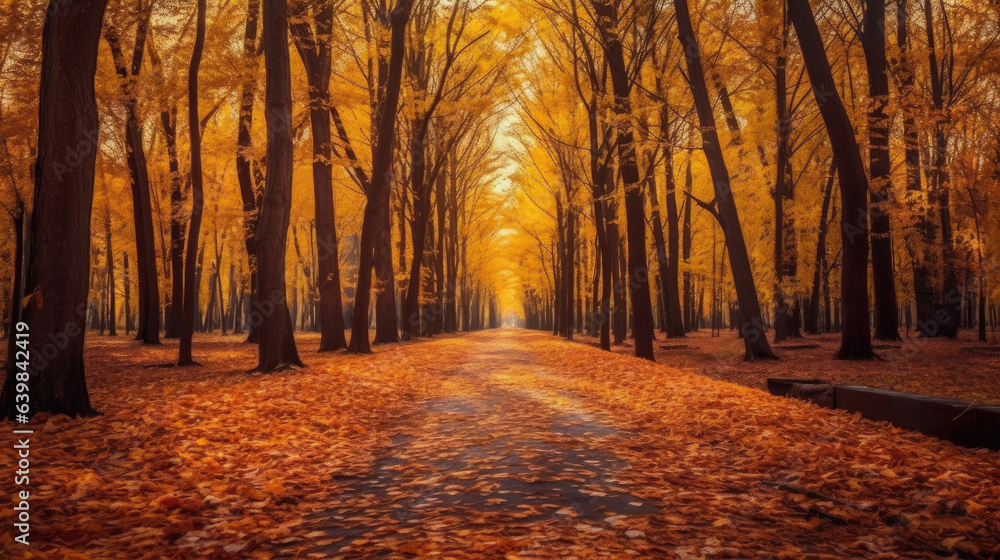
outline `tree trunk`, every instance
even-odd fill
[[[244,37],[242,88],[239,114],[238,147],[236,157],[236,168],[243,208],[244,230],[244,242],[247,254],[250,274],[249,301],[252,315],[260,311],[253,308],[259,306],[257,283],[256,244],[256,232],[260,208],[260,197],[252,169],[252,138],[251,133],[255,100],[258,21],[260,9],[260,0],[248,0],[248,13]],[[254,321],[248,321],[248,343],[260,343]]]
[[[624,185],[627,235],[628,241],[628,281],[634,318],[633,337],[635,341],[635,356],[654,361],[652,342],[655,328],[650,296],[648,266],[646,255],[646,229],[645,212],[638,170],[633,131],[626,119],[631,115],[631,84],[624,58],[622,42],[617,30],[619,22],[617,6],[609,0],[591,0],[599,22],[606,62],[609,66],[615,99],[615,111],[621,120],[617,138],[619,164]]]
[[[601,142],[598,125],[598,83],[591,83],[596,95],[588,105],[588,116],[591,174],[591,191],[594,210],[597,254],[598,260],[596,273],[600,275],[600,295],[598,300],[596,285],[594,312],[595,330],[599,331],[600,345],[603,350],[611,351],[612,281],[612,262],[611,227],[615,228],[615,245],[617,245],[617,227],[608,216],[615,211],[614,200],[606,200],[608,169],[608,157],[601,163]]]
[[[130,70],[126,65],[116,28],[109,24],[106,28],[105,37],[112,53],[112,57],[118,76],[123,80],[122,87],[125,97],[126,119],[126,147],[130,174],[136,238],[137,264],[139,288],[139,321],[136,338],[147,344],[159,344],[159,293],[149,180],[141,128],[137,114],[138,101],[133,90],[135,81],[141,69],[149,18],[148,13],[140,17],[136,33],[136,41]]]
[[[292,182],[292,114],[291,79],[286,0],[264,0],[263,37],[266,77],[266,104],[265,117],[269,131],[266,176],[256,241],[257,246],[258,283],[260,301],[273,308],[273,312],[264,314],[259,331],[259,361],[256,371],[269,372],[303,365],[296,349],[292,320],[288,310],[285,271],[285,257],[291,206]]]
[[[816,264],[811,291],[809,306],[806,313],[805,324],[805,331],[811,334],[817,334],[821,332],[819,324],[819,313],[821,280],[825,273],[824,269],[826,260],[826,241],[829,224],[827,217],[831,203],[836,169],[835,164],[831,163],[827,182],[825,187],[818,231],[818,236],[816,254]]]
[[[400,94],[403,58],[405,46],[405,29],[409,14],[410,0],[401,0],[390,16],[391,37],[390,58],[384,82],[380,77],[379,89],[384,91],[375,120],[378,124],[377,138],[373,145],[373,172],[364,213],[359,253],[358,278],[352,316],[352,334],[348,351],[358,353],[371,353],[368,328],[373,268],[381,268],[379,276],[382,292],[391,292],[392,309],[388,309],[388,302],[378,307],[378,324],[380,329],[396,331],[394,284],[392,277],[391,254],[386,249],[391,241],[388,220],[393,149],[395,134],[395,117]],[[389,258],[387,276],[384,269],[387,257]]]
[[[944,55],[939,65],[936,49],[933,12],[931,0],[924,0],[925,26],[927,41],[934,127],[932,151],[929,160],[930,165],[927,173],[929,181],[928,198],[931,212],[937,211],[940,222],[941,240],[941,265],[943,269],[943,280],[940,300],[934,311],[934,317],[923,322],[922,333],[926,336],[944,335],[956,339],[960,320],[961,294],[958,286],[953,235],[950,214],[950,176],[947,167],[948,136],[945,130],[947,120],[945,102],[945,88],[946,82],[950,85],[951,66],[953,62],[953,54]],[[940,317],[937,310],[943,310],[945,315]]]
[[[691,221],[691,214],[692,204],[691,197],[693,186],[693,177],[689,152],[685,175],[685,191],[686,201],[684,205],[684,219],[682,231],[682,257],[686,267],[683,277],[684,288],[684,319],[686,331],[698,331],[698,320],[695,311],[694,285],[690,265],[693,235]]]
[[[435,302],[432,331],[436,334],[444,333],[445,327],[444,299],[445,295],[445,260],[446,218],[446,200],[447,176],[444,172],[440,172],[437,178],[435,199],[436,205],[437,233],[437,242],[434,259],[436,285]]]
[[[0,395],[4,417],[23,423],[34,413],[66,414],[72,417],[93,415],[85,380],[84,355],[85,315],[90,267],[90,230],[99,124],[94,85],[101,25],[107,0],[63,0],[50,2],[43,27],[38,130],[38,153],[35,164],[35,183],[24,292],[33,294],[21,317],[31,333],[28,338],[33,358],[27,368],[30,378],[18,378],[21,369],[17,360],[8,362],[6,379]],[[17,404],[17,382],[27,382],[32,401]]]
[[[109,209],[105,207],[105,239],[107,263],[108,301],[108,327],[110,336],[117,336],[116,327],[116,310],[115,275],[113,251],[111,222]]]
[[[573,341],[574,321],[574,305],[575,299],[574,295],[575,257],[575,211],[569,198],[567,196],[566,219],[566,229],[564,249],[565,251],[562,270],[563,278],[563,298],[564,310],[563,335],[569,341]]]
[[[745,359],[750,360],[762,358],[771,359],[776,358],[770,348],[765,335],[765,328],[745,242],[730,184],[730,177],[721,148],[705,80],[696,38],[693,30],[686,0],[675,0],[679,37],[684,49],[693,94],[701,128],[704,152],[708,161],[715,189],[715,209],[711,209],[723,230],[727,247],[742,320],[739,331],[743,338],[745,347]]]
[[[789,323],[788,306],[785,300],[782,283],[787,269],[785,249],[786,216],[784,206],[788,192],[791,188],[790,151],[791,117],[787,102],[787,59],[786,55],[788,30],[787,14],[782,15],[782,49],[777,58],[775,72],[777,148],[776,160],[776,181],[773,196],[775,205],[774,242],[775,290],[774,338],[775,342],[782,342],[787,338]]]
[[[412,195],[412,212],[411,235],[413,255],[410,265],[409,277],[403,307],[403,340],[419,337],[421,329],[421,316],[419,302],[421,291],[420,283],[428,223],[430,216],[432,191],[425,178],[427,157],[425,139],[429,122],[424,119],[414,119],[412,127],[413,131],[410,146],[411,159],[410,188]]]
[[[198,0],[197,9],[197,26],[195,44],[190,65],[188,89],[189,101],[189,127],[191,154],[192,206],[187,239],[186,263],[184,273],[184,291],[178,366],[197,365],[192,356],[192,343],[196,310],[196,293],[199,289],[195,269],[198,265],[198,245],[204,202],[201,150],[201,133],[198,103],[198,77],[205,40],[206,0]]]
[[[650,202],[651,212],[650,216],[657,262],[658,280],[660,291],[659,305],[660,311],[661,329],[664,333],[668,332],[669,313],[666,300],[668,278],[669,274],[669,261],[660,213],[660,207],[654,173],[649,173],[646,178],[646,186]],[[650,159],[654,158],[654,154],[650,153],[646,156]]]
[[[165,338],[180,338],[183,311],[184,283],[184,256],[185,236],[182,219],[183,205],[183,180],[180,172],[176,141],[176,104],[172,109],[161,112],[161,119],[168,155],[168,164],[171,178],[170,211],[170,240],[171,292],[172,312],[166,325]]]
[[[889,150],[889,117],[886,111],[889,103],[889,84],[888,80],[885,38],[885,0],[866,0],[864,15],[862,40],[868,72],[869,92],[868,108],[871,209],[871,257],[875,307],[874,338],[880,340],[900,340],[898,329],[898,304],[896,296],[893,249],[889,211],[891,203],[891,162]]]
[[[665,154],[665,175],[667,226],[667,259],[666,278],[664,284],[665,299],[667,311],[667,336],[673,338],[685,336],[683,314],[680,303],[679,284],[679,222],[676,195],[676,181],[674,171],[673,135],[670,130],[669,106],[664,102],[661,112],[661,135],[668,140],[664,146]]]
[[[310,107],[313,147],[313,173],[316,235],[319,252],[317,277],[320,299],[321,352],[346,348],[346,343],[335,214],[332,175],[332,156],[329,85],[331,72],[330,36],[332,32],[333,6],[328,2],[315,17],[316,34],[306,20],[298,19],[291,27],[297,49],[305,67],[309,84]]]
[[[844,315],[841,346],[836,356],[841,359],[872,359],[874,355],[871,345],[868,290],[868,262],[869,244],[867,228],[868,216],[868,191],[867,178],[849,117],[837,90],[819,31],[808,0],[788,0],[790,18],[794,24],[814,93],[830,139],[841,190],[841,226],[842,241],[841,294]]]

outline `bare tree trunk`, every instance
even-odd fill
[[[819,31],[808,0],[788,0],[790,18],[794,24],[814,93],[830,138],[841,191],[842,274],[841,287],[844,318],[841,345],[836,357],[843,359],[872,359],[874,355],[871,345],[868,288],[868,189],[867,178],[849,117],[837,90]]]
[[[765,328],[747,250],[730,183],[730,177],[721,148],[702,67],[699,50],[691,22],[686,0],[675,0],[679,38],[684,48],[691,86],[702,134],[704,152],[708,161],[715,189],[714,207],[706,205],[719,222],[724,234],[742,319],[738,329],[744,340],[746,360],[776,358],[770,348],[765,335]]]
[[[186,263],[184,273],[184,296],[179,351],[178,366],[197,365],[192,356],[192,343],[196,310],[196,296],[199,286],[196,280],[195,268],[198,264],[198,245],[204,202],[201,150],[201,133],[198,103],[198,77],[205,40],[206,0],[198,0],[197,15],[197,26],[195,44],[190,65],[188,89],[189,101],[189,127],[191,154],[192,206],[187,239]]]
[[[8,361],[6,379],[0,394],[3,416],[24,424],[34,413],[66,414],[72,417],[93,415],[85,380],[84,355],[85,315],[90,267],[90,231],[99,122],[97,114],[94,80],[105,0],[62,0],[50,2],[43,29],[38,131],[38,144],[30,237],[27,242],[25,293],[33,294],[20,319],[28,326],[30,337],[18,337],[16,331],[9,339],[30,340],[29,346],[44,359],[30,361],[27,380],[20,378],[19,360]],[[17,382],[28,382],[31,398],[30,403],[18,403],[15,398]]]

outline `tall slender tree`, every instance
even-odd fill
[[[236,168],[243,208],[244,243],[247,254],[250,271],[249,300],[252,307],[258,306],[258,296],[256,267],[256,231],[261,201],[259,183],[255,178],[254,165],[255,161],[252,154],[252,133],[253,117],[257,85],[258,32],[260,11],[260,0],[248,0],[247,18],[244,35],[244,45],[242,61],[241,86],[236,163]],[[252,323],[248,322],[248,332],[247,343],[259,343],[258,332]]]
[[[205,44],[206,24],[206,0],[198,0],[197,9],[196,37],[189,69],[188,89],[189,103],[189,129],[191,152],[191,167],[192,203],[187,240],[186,259],[184,273],[184,293],[179,350],[178,366],[197,365],[192,356],[192,343],[196,311],[196,294],[200,288],[195,269],[200,267],[198,255],[199,239],[204,203],[201,139],[202,135],[199,116],[198,89],[199,71]]]

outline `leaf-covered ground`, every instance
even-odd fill
[[[148,352],[131,342],[96,340],[88,352],[93,399],[105,415],[91,419],[39,418],[32,449],[32,546],[27,553],[3,533],[0,557],[27,558],[617,558],[784,557],[987,558],[1000,556],[1000,453],[965,449],[928,437],[747,388],[526,331],[502,330],[380,348],[370,357],[303,353],[308,369],[273,375],[249,375],[254,349],[219,337],[200,341],[202,368],[180,369],[158,366],[171,358],[172,346]],[[303,337],[300,348],[315,348],[315,337]],[[11,455],[4,453],[2,469],[11,469]],[[10,520],[12,503],[0,515]]]
[[[658,333],[660,340],[653,342],[657,361],[687,371],[756,388],[764,388],[768,377],[777,377],[810,379],[817,378],[838,384],[855,385],[957,399],[978,404],[1000,405],[1000,340],[997,333],[991,332],[986,343],[977,342],[975,331],[961,330],[958,340],[920,338],[912,333],[899,341],[875,341],[874,346],[880,359],[867,362],[845,362],[832,359],[840,344],[840,334],[807,335],[803,338],[790,338],[780,344],[772,344],[772,348],[781,359],[777,362],[764,361],[748,363],[743,360],[743,343],[733,331],[723,330],[720,337],[714,337],[707,330],[688,334],[685,338],[665,339]],[[629,341],[613,350],[624,355],[631,355],[635,350]],[[593,345],[599,344],[596,338],[583,336],[577,340]]]

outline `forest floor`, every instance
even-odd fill
[[[90,337],[87,360],[92,400],[103,416],[76,420],[38,415],[32,442],[31,548],[15,546],[7,529],[0,538],[0,558],[483,558],[692,558],[997,557],[1000,547],[1000,453],[960,448],[947,442],[733,384],[528,331],[503,329],[376,348],[374,357],[315,353],[318,337],[306,334],[298,341],[306,369],[267,375],[245,373],[255,363],[255,349],[233,337],[198,337],[194,350],[204,366],[180,369],[165,366],[177,351],[173,344],[147,350],[128,340]],[[14,504],[4,501],[0,516],[11,519]],[[12,455],[4,452],[0,468],[13,470]]]
[[[1000,405],[1000,339],[997,332],[988,333],[987,342],[977,342],[975,331],[960,331],[958,340],[921,338],[912,333],[898,341],[873,341],[878,360],[859,362],[832,359],[840,344],[840,333],[809,335],[770,345],[781,360],[748,362],[744,360],[744,344],[734,331],[723,330],[720,336],[712,337],[708,330],[688,333],[686,337],[668,339],[659,331],[654,346],[656,361],[686,371],[755,388],[766,389],[766,378],[819,379],[833,383],[868,387],[963,400],[975,404]],[[614,352],[627,355],[635,353],[630,339],[624,345],[613,347]],[[597,338],[577,335],[577,340],[595,346],[600,346]]]

